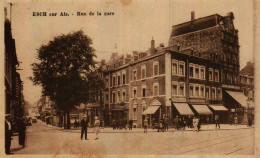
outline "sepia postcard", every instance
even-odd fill
[[[57,157],[122,157],[126,156],[149,157],[207,157],[211,156],[258,157],[258,140],[257,91],[258,62],[256,55],[258,51],[257,8],[259,1],[247,0],[168,0],[164,1],[154,0],[105,0],[101,1],[87,0],[24,0],[6,0],[1,3],[1,54],[0,58],[1,120],[1,156],[12,157]]]

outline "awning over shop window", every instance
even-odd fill
[[[211,115],[212,114],[211,110],[206,106],[208,105],[192,105],[194,109],[199,113],[197,114],[204,115]]]
[[[159,106],[149,106],[143,113],[143,115],[152,114],[153,114],[158,110]]]
[[[179,113],[182,115],[194,115],[194,114],[187,103],[174,103],[174,105]]]
[[[215,111],[227,111],[229,110],[222,105],[208,105]]]
[[[241,106],[246,107],[247,107],[247,99],[248,99],[242,92],[230,91],[226,91],[230,96],[238,102]]]

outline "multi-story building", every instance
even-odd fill
[[[126,118],[128,120],[133,119],[135,127],[141,127],[145,116],[149,119],[150,125],[158,121],[164,117],[168,117],[171,121],[177,114],[186,117],[193,115],[200,115],[202,122],[209,122],[214,119],[215,114],[221,115],[221,121],[227,121],[231,113],[238,114],[245,105],[239,101],[235,99],[242,94],[239,85],[239,57],[238,32],[234,27],[233,22],[234,17],[232,13],[228,13],[227,16],[221,16],[217,14],[197,19],[194,18],[194,12],[192,12],[191,21],[173,26],[169,41],[169,46],[165,47],[162,43],[156,49],[154,40],[151,41],[151,49],[145,52],[133,52],[133,56],[127,55],[126,57],[113,54],[104,72],[104,77],[107,83],[107,87],[104,91],[104,103],[110,120]]]
[[[254,100],[254,63],[248,62],[247,61],[247,65],[240,71],[240,75],[241,87],[244,92],[244,93],[250,100]]]

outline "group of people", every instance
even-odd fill
[[[89,121],[87,120],[85,116],[84,116],[82,120],[81,121],[81,140],[83,139],[83,135],[85,135],[85,140],[89,140],[87,137],[87,130]],[[98,138],[98,134],[100,131],[100,122],[97,116],[95,116],[94,119],[95,120],[94,123],[94,133],[96,134],[96,138],[93,140],[97,140]]]
[[[75,119],[74,126],[74,128],[79,128],[80,126],[80,122]]]
[[[5,151],[7,155],[12,154],[10,151],[11,143],[13,132],[12,128],[14,128],[13,124],[11,120],[11,116],[10,114],[6,114],[5,119]],[[26,131],[26,127],[25,118],[24,118],[21,117],[16,119],[17,130],[19,137],[19,145],[21,145],[24,149],[25,145]]]
[[[122,130],[123,129],[127,130],[127,124],[130,131],[131,129],[132,131],[133,122],[132,118],[128,123],[126,119],[120,119],[116,120],[114,119],[113,118],[112,123],[113,130],[117,129]]]

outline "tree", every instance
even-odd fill
[[[55,104],[58,109],[63,111],[67,116],[67,128],[70,128],[70,111],[83,102],[86,102],[86,97],[88,94],[88,75],[95,66],[96,62],[92,59],[96,56],[93,48],[91,47],[92,41],[87,35],[84,35],[83,31],[78,31],[65,35],[63,34],[56,37],[47,44],[41,46],[38,50],[37,59],[41,62],[33,63],[32,65],[33,73],[33,77],[29,78],[33,81],[34,85],[42,85],[42,92],[44,96],[48,96]]]

